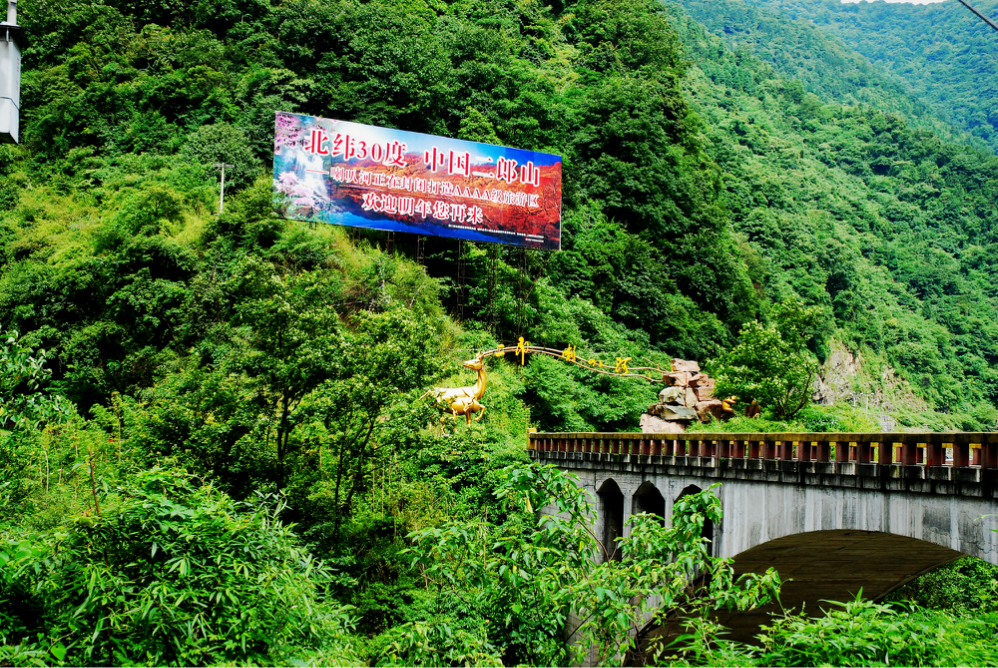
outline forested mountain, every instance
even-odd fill
[[[956,0],[922,5],[876,2],[842,3],[837,0],[744,0],[748,4],[777,11],[787,18],[812,22],[905,84],[909,94],[923,101],[941,118],[983,140],[994,151],[998,150],[998,34]],[[993,0],[976,0],[970,4],[993,20],[998,19],[998,3]]]
[[[678,4],[639,0],[450,0],[200,0],[186,4],[124,0],[22,0],[19,16],[32,41],[23,58],[22,144],[0,150],[0,665],[194,664],[567,665],[573,658],[562,634],[571,613],[607,661],[620,659],[644,613],[634,605],[657,581],[662,554],[680,554],[699,572],[726,573],[699,542],[704,518],[721,519],[709,492],[689,502],[677,532],[647,521],[629,559],[595,566],[593,538],[576,522],[537,525],[534,509],[557,499],[578,519],[588,511],[572,482],[526,462],[522,441],[527,427],[572,431],[633,429],[660,387],[594,374],[549,358],[490,358],[484,419],[467,426],[445,419],[426,397],[428,387],[469,383],[460,360],[516,338],[605,360],[723,359],[747,323],[766,323],[776,302],[816,307],[820,323],[809,344],[817,359],[844,350],[858,359],[843,396],[872,396],[874,407],[907,425],[989,430],[998,418],[998,210],[998,157],[930,133],[936,122],[903,87],[815,29],[754,12],[755,29],[809,50],[799,63],[765,40],[715,36]],[[269,164],[277,109],[559,153],[565,160],[563,251],[529,256],[524,276],[516,251],[501,251],[498,286],[490,286],[486,248],[470,249],[465,317],[456,312],[456,243],[432,239],[420,265],[409,238],[390,251],[384,234],[283,221],[273,213]],[[960,633],[959,653],[936,638],[898,661],[994,664],[993,627],[970,615],[995,610],[992,599],[947,600],[959,620],[931,611],[908,617],[857,602],[863,629],[947,624]],[[875,428],[868,417],[839,403],[775,423],[770,406],[752,429],[856,431]],[[215,162],[234,163],[224,214],[218,215]],[[681,572],[671,613],[694,606]],[[777,660],[745,650],[738,662]],[[868,643],[878,657],[896,649]]]
[[[867,105],[880,111],[903,115],[913,126],[931,130],[939,136],[953,142],[974,144],[978,148],[991,149],[987,143],[941,119],[932,103],[913,93],[903,78],[896,76],[894,70],[873,65],[866,57],[845,44],[836,32],[819,27],[806,18],[794,17],[791,13],[742,0],[720,0],[713,2],[698,0],[682,0],[681,4],[688,14],[713,34],[721,38],[731,51],[747,51],[785,77],[799,80],[808,92],[812,92],[824,100],[852,106]]]
[[[884,369],[895,368],[926,406],[966,413],[995,398],[991,366],[997,360],[980,328],[990,327],[994,305],[990,284],[995,161],[942,141],[881,110],[917,114],[917,104],[840,45],[799,24],[779,24],[771,15],[745,14],[772,34],[767,58],[808,84],[776,71],[746,48],[733,51],[685,27],[686,62],[677,37],[650,15],[605,23],[599,10],[576,4],[561,18],[544,8],[487,13],[459,22],[468,39],[444,38],[433,25],[459,19],[386,9],[368,22],[369,4],[333,13],[321,3],[217,10],[195,6],[26,4],[22,20],[35,39],[24,60],[24,149],[7,153],[8,264],[0,297],[13,325],[57,351],[56,382],[84,407],[114,392],[133,392],[152,383],[167,350],[185,351],[210,329],[198,308],[224,314],[217,302],[193,308],[196,257],[158,249],[164,265],[107,260],[154,241],[192,205],[206,213],[212,194],[205,165],[223,157],[244,167],[234,185],[249,184],[266,166],[272,110],[284,109],[553,151],[566,156],[565,250],[547,263],[547,281],[560,294],[584,300],[663,354],[707,359],[728,347],[742,323],[764,313],[768,302],[795,293],[828,309],[828,323],[815,349],[823,356],[833,337],[858,351],[866,346]],[[547,426],[634,424],[637,408],[610,415],[545,406]],[[52,260],[53,243],[94,234],[93,249]],[[430,270],[447,281],[454,276],[453,250],[442,243]],[[565,346],[570,338],[539,329],[540,308],[532,304],[534,339]],[[484,255],[472,258],[474,299],[485,301]],[[48,216],[76,219],[81,206],[91,214],[88,232],[64,219],[55,235]],[[737,2],[721,4],[724,25],[739,24]],[[510,309],[495,335],[508,340],[516,326]],[[791,66],[794,49],[811,55],[807,65]],[[679,82],[685,81],[699,114],[692,114]],[[676,25],[694,25],[673,11]],[[507,285],[509,307],[518,299]]]
[[[678,26],[694,65],[687,79],[692,103],[705,119],[712,155],[724,172],[724,202],[737,229],[778,268],[768,279],[829,307],[850,346],[887,352],[887,360],[914,384],[917,393],[940,406],[983,400],[992,403],[994,351],[988,349],[995,305],[989,270],[979,261],[994,249],[996,162],[992,156],[944,143],[931,134],[910,127],[901,117],[866,108],[829,104],[806,92],[800,82],[785,78],[747,51],[731,52],[671,4],[674,25]]]

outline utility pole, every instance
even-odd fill
[[[225,174],[225,168],[234,169],[235,165],[224,163],[214,163],[213,166],[221,169],[220,197],[219,214],[220,216],[224,210],[224,196]]]
[[[27,46],[23,28],[17,25],[16,0],[8,0],[6,21],[0,22],[0,141],[7,143],[19,143],[19,121],[21,66],[21,50]]]

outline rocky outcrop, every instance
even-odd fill
[[[928,410],[928,404],[916,394],[908,381],[900,377],[882,356],[865,357],[858,352],[852,352],[843,342],[833,339],[830,343],[830,352],[812,386],[812,401],[822,405],[849,404],[878,420],[885,431],[892,431],[898,426],[891,414],[901,410],[920,412]]]
[[[663,419],[681,422],[690,421],[698,419],[698,415],[695,408],[677,404],[655,404],[649,407],[647,414],[657,416]]]
[[[659,402],[665,404],[685,404],[686,388],[674,386],[663,389],[659,394]]]
[[[659,394],[659,402],[650,406],[641,419],[642,433],[678,433],[684,430],[686,424],[693,420],[707,421],[713,418],[720,419],[723,414],[721,402],[713,397],[716,381],[701,371],[698,362],[673,358],[670,372],[663,374],[663,380],[667,386]],[[670,425],[667,430],[664,425]]]
[[[710,417],[719,420],[726,417],[723,408],[722,402],[716,399],[711,398],[706,400],[700,401],[696,403],[695,408],[697,414],[701,421],[709,421]]]
[[[679,372],[700,373],[700,368],[698,362],[678,359],[671,359],[672,372]]]
[[[641,416],[640,425],[642,433],[682,433],[685,427],[679,422],[665,420],[655,416],[645,414]]]
[[[694,391],[698,401],[706,401],[714,398],[714,390],[716,381],[705,374],[701,373],[690,381],[690,386]]]

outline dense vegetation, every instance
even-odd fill
[[[829,103],[803,89],[801,82],[785,78],[747,51],[732,52],[674,5],[668,5],[694,64],[686,81],[692,106],[704,117],[710,152],[722,170],[725,189],[722,198],[737,232],[748,242],[747,260],[762,274],[761,287],[772,300],[795,294],[828,310],[832,346],[838,342],[865,355],[869,377],[853,380],[854,388],[873,395],[873,404],[897,416],[901,424],[927,423],[969,429],[991,429],[995,423],[992,336],[989,332],[995,305],[987,257],[996,248],[992,239],[996,214],[994,199],[998,162],[992,156],[943,142],[927,132],[910,127],[902,117],[866,108]],[[953,414],[932,418],[910,414],[927,408],[924,402]]]
[[[938,116],[955,127],[970,133],[994,151],[998,150],[998,82],[998,58],[995,47],[998,42],[998,34],[958,2],[944,2],[918,5],[877,2],[842,3],[837,0],[744,0],[747,4],[774,10],[783,17],[814,24],[902,84],[908,94],[920,100]],[[998,4],[993,0],[977,0],[969,3],[993,20],[998,19]]]
[[[875,65],[868,60],[866,52],[860,53],[845,43],[837,31],[818,26],[802,14],[783,4],[737,0],[679,0],[685,11],[733,51],[750,54],[772,67],[783,76],[800,81],[806,90],[829,102],[836,102],[851,106],[868,106],[884,112],[902,115],[914,126],[932,131],[942,138],[959,143],[970,143],[989,152],[990,146],[956,124],[941,120],[950,117],[932,104],[934,97],[922,95],[912,90],[893,68]]]
[[[576,522],[590,512],[568,479],[528,464],[521,445],[527,426],[570,431],[632,429],[659,388],[586,373],[550,359],[490,359],[486,416],[470,428],[443,421],[422,397],[430,384],[466,384],[457,363],[479,349],[516,338],[611,359],[724,358],[748,333],[781,331],[781,304],[800,304],[809,337],[786,338],[787,354],[811,364],[847,347],[864,361],[848,391],[876,393],[875,407],[911,425],[984,429],[998,419],[994,310],[996,158],[948,142],[867,105],[895,99],[890,111],[923,113],[890,84],[884,96],[852,97],[782,74],[747,50],[732,51],[675,6],[644,0],[587,0],[571,3],[416,0],[158,3],[138,1],[24,0],[19,14],[33,41],[24,56],[22,146],[0,148],[0,664],[442,663],[568,664],[576,648],[590,646],[607,662],[624,659],[650,590],[664,594],[664,613],[693,612],[700,629],[682,660],[765,662],[873,662],[861,639],[834,657],[785,639],[813,636],[814,622],[790,618],[769,632],[781,655],[719,644],[706,612],[713,605],[749,606],[770,595],[776,576],[733,583],[727,563],[708,557],[699,528],[720,513],[711,492],[685,499],[668,529],[646,516],[620,547],[624,560],[592,563],[602,549]],[[415,264],[407,241],[388,254],[382,235],[286,222],[273,216],[267,165],[274,110],[296,111],[555,152],[565,156],[564,252],[527,259],[528,281],[518,278],[516,253],[502,250],[499,287],[490,291],[486,248],[469,251],[469,293],[463,322],[455,320],[455,244],[430,242],[425,267]],[[907,597],[947,611],[913,612],[858,603],[823,624],[882,626],[901,639],[935,623],[963,634],[959,649],[922,638],[890,660],[988,664],[994,630],[928,583]],[[867,418],[844,406],[787,413],[767,404],[768,417],[793,417],[797,429],[873,428]],[[211,162],[238,164],[220,217]],[[536,507],[559,502],[570,519],[536,522]],[[689,591],[689,570],[711,573],[709,589]],[[963,582],[994,582],[987,570],[955,574]],[[574,645],[561,635],[568,619],[580,620]]]

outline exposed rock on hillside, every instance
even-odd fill
[[[698,419],[705,422],[712,418],[721,419],[724,414],[721,401],[714,398],[715,380],[701,371],[698,362],[673,358],[671,362],[671,371],[663,375],[663,380],[669,385],[659,393],[659,402],[650,406],[647,411],[641,418],[642,433],[677,433],[684,430],[686,423]]]

